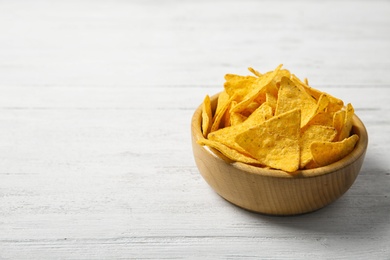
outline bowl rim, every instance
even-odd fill
[[[264,167],[260,167],[244,163],[231,160],[215,149],[207,146],[203,146],[196,143],[198,139],[204,138],[201,129],[202,105],[201,103],[196,109],[192,117],[191,127],[193,142],[206,152],[222,162],[229,164],[233,167],[245,172],[266,177],[289,178],[307,178],[320,176],[332,173],[352,164],[365,154],[368,144],[368,135],[366,127],[358,116],[354,113],[352,120],[353,124],[352,129],[352,133],[358,134],[359,139],[352,152],[340,160],[329,165],[316,168],[299,170],[293,173],[289,173],[281,170]],[[215,108],[216,101],[220,93],[218,93],[210,97],[211,102]]]

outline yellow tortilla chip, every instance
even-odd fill
[[[295,84],[291,80],[286,77],[282,77],[281,84],[278,95],[278,99],[276,108],[275,113],[276,116],[280,114],[284,113],[293,109],[299,108],[302,114],[301,117],[301,128],[308,123],[310,119],[314,116],[317,108],[317,101],[312,97],[300,86]]]
[[[273,117],[257,127],[251,128],[242,133],[237,136],[235,141],[247,152],[261,163],[276,169],[280,169],[289,172],[293,172],[299,169],[300,152],[299,143],[300,110],[296,109],[277,116]]]
[[[230,97],[234,95],[236,95],[237,100],[241,101],[245,96],[255,88],[259,80],[259,78],[251,76],[243,76],[232,74],[227,74],[226,73],[225,78],[224,88],[226,92]]]
[[[266,93],[266,102],[272,109],[272,113],[274,114],[276,109],[277,101],[277,97],[272,95],[273,94]]]
[[[229,127],[222,128],[210,133],[207,137],[210,140],[219,142],[244,154],[249,154],[245,150],[240,147],[235,141],[236,136],[250,128],[257,126],[261,124],[272,116],[272,109],[265,103],[254,112],[253,114],[240,124],[233,125]]]
[[[325,112],[321,112],[317,114],[312,118],[310,120],[307,124],[306,127],[313,125],[318,125],[329,126],[333,127],[333,116],[335,116],[331,113]]]
[[[250,67],[247,69],[255,75],[255,76],[260,77],[263,75],[263,74],[256,70],[251,67]]]
[[[320,91],[316,89],[309,86],[300,80],[296,75],[292,74],[291,75],[291,79],[296,85],[304,88],[307,93],[315,99],[318,100],[321,95],[323,92]]]
[[[212,123],[212,112],[210,98],[207,94],[202,105],[202,132],[204,137],[208,137],[207,136],[210,131]]]
[[[340,140],[339,137],[341,133],[342,129],[344,125],[345,120],[346,112],[345,110],[338,110],[340,111],[335,112],[333,116],[333,125],[337,132],[337,134],[335,138],[335,141],[339,141]]]
[[[317,106],[315,114],[317,114],[321,112],[324,112],[326,108],[327,108],[330,102],[329,97],[326,93],[323,93],[319,98],[317,104]]]
[[[237,113],[233,112],[235,113],[230,113],[230,125],[233,126],[243,123],[247,118],[247,117],[239,113]]]
[[[239,113],[231,112],[231,108],[235,106],[237,103],[237,101],[233,100],[230,106],[229,115],[230,126],[233,125],[233,126],[242,123],[248,117]],[[226,124],[225,127],[227,126]]]
[[[278,96],[279,86],[276,86],[275,83],[272,82],[266,86],[266,93],[264,93],[264,95],[265,97],[267,92],[268,93],[276,97]]]
[[[246,107],[256,99],[263,89],[267,87],[267,85],[271,83],[271,82],[277,74],[280,69],[283,65],[279,65],[274,71],[264,74],[261,78],[259,78],[255,88],[246,95],[243,100],[239,103],[233,108],[233,112],[239,112],[243,111]]]
[[[254,101],[260,104],[262,104],[267,101],[267,94],[276,97],[278,96],[279,87],[276,86],[274,82],[270,82],[269,84],[262,89],[261,90],[258,94]]]
[[[301,80],[280,65],[275,70],[264,73],[248,68],[254,75],[250,76],[243,76],[232,74],[225,74],[224,90],[219,95],[214,115],[211,110],[210,97],[206,97],[202,105],[202,132],[205,138],[201,143],[218,150],[230,159],[243,162],[248,161],[262,166],[293,172],[299,169],[312,169],[335,161],[349,153],[357,141],[358,137],[350,137],[353,124],[354,109],[350,103],[345,108],[343,101],[326,93],[310,87],[307,79]]]
[[[280,83],[282,78],[285,77],[290,78],[291,76],[291,74],[289,70],[285,69],[280,69],[276,75],[274,79],[275,85],[278,89],[280,87]]]
[[[219,129],[220,125],[222,119],[229,107],[231,102],[232,102],[235,97],[235,95],[234,95],[228,100],[223,102],[223,104],[221,101],[221,107],[219,111],[214,115],[213,124],[212,124],[210,132],[217,131],[215,130]],[[218,104],[219,106],[219,103]]]
[[[308,86],[309,86],[309,83],[307,78],[304,78],[304,84]]]
[[[324,166],[338,161],[343,158],[351,152],[352,152],[356,144],[359,139],[358,135],[355,134],[339,142],[313,142],[310,147],[313,159],[319,166]]]
[[[272,109],[273,108],[269,106],[268,103],[264,103],[254,111],[244,122],[245,126],[248,128],[250,128],[261,124],[265,121],[269,119],[273,116]]]
[[[238,134],[243,132],[247,130],[246,126],[242,124],[238,124],[236,125],[227,127],[219,129],[213,132],[209,133],[207,137],[209,140],[218,142],[238,151],[239,152],[243,154],[249,154],[243,149],[235,142],[235,139]]]
[[[334,138],[336,134],[336,130],[332,127],[319,125],[310,125],[302,134],[301,132],[300,143],[300,168],[304,168],[309,162],[313,160],[313,158],[311,152],[311,144],[314,142],[328,141],[332,141]]]
[[[324,114],[326,109],[327,109],[329,103],[329,99],[327,95],[328,94],[322,93],[317,102],[317,106],[314,113],[312,114],[311,118],[307,121],[305,125],[301,125],[301,128],[303,128],[308,125],[313,124],[313,123],[312,119],[316,117],[319,114]],[[317,118],[317,120],[319,119],[321,118]],[[324,119],[323,117],[322,119]]]
[[[227,127],[231,125],[231,113],[229,112],[234,105],[234,104],[238,103],[234,100],[231,100],[231,101],[228,105],[225,111],[223,116],[222,116],[220,124],[218,128],[218,129],[221,128]]]
[[[214,118],[212,119],[215,119],[216,115],[221,113],[221,110],[223,110],[228,102],[229,102],[230,97],[228,93],[225,91],[223,91],[219,94],[218,99],[217,106],[214,114]]]
[[[326,94],[326,95],[329,100],[329,104],[327,110],[329,112],[334,112],[341,109],[344,105],[343,101],[327,93],[318,90],[314,88],[310,87],[306,81],[304,82],[300,81],[300,79],[293,74],[291,76],[291,80],[296,84],[301,86],[305,89],[307,93],[317,100],[319,99],[322,94]]]
[[[344,103],[343,101],[328,94],[326,94],[329,100],[329,105],[328,103],[327,111],[331,113],[331,112],[335,112],[343,108],[344,107]]]
[[[339,137],[338,136],[339,140],[340,141],[350,136],[350,133],[353,125],[352,120],[354,112],[354,110],[353,106],[349,103],[350,104],[347,104],[345,112],[345,117],[343,125],[341,129]]]
[[[201,145],[206,145],[217,150],[231,160],[234,161],[250,164],[261,164],[255,159],[240,153],[235,150],[228,147],[222,144],[221,143],[206,139],[201,139],[196,142]]]
[[[317,168],[320,166],[313,160],[310,161],[310,162],[305,165],[304,169],[312,169]]]
[[[240,113],[245,116],[247,117],[251,115],[260,105],[260,103],[254,101],[249,104],[248,105],[245,109],[240,112],[237,112],[235,109],[235,105],[236,107],[237,103],[233,106],[232,105],[231,113]]]

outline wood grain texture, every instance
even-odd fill
[[[0,1],[0,259],[133,259],[180,258],[351,259],[390,259],[390,168],[388,145],[390,141],[390,73],[389,1],[105,1],[31,1]],[[300,77],[308,77],[311,85],[353,104],[369,133],[369,145],[361,173],[349,191],[336,202],[316,212],[296,217],[271,217],[248,212],[232,205],[221,198],[207,185],[198,172],[192,155],[190,127],[192,114],[207,94],[214,94],[221,90],[224,73],[245,74],[249,65],[262,72],[273,68],[280,63]]]

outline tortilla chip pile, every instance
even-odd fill
[[[216,149],[231,160],[258,166],[282,170],[291,173],[301,169],[309,169],[324,166],[340,160],[352,151],[359,138],[356,134],[350,135],[354,110],[351,104],[344,105],[343,101],[328,94],[310,87],[307,80],[303,82],[280,65],[275,70],[263,74],[249,67],[254,76],[243,76],[231,74],[225,75],[224,89],[219,95],[215,112],[211,106],[210,97],[206,96],[202,105],[202,131],[204,138],[197,143]]]

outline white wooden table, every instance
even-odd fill
[[[0,259],[151,259],[160,258],[239,259],[390,259],[390,110],[390,1],[107,1],[26,1],[0,1]],[[269,71],[280,63],[302,78],[308,77],[311,85],[353,104],[357,114],[365,123],[369,133],[369,147],[361,173],[351,189],[341,198],[327,207],[313,213],[292,217],[266,216],[248,212],[230,204],[214,193],[201,177],[194,163],[190,142],[190,121],[193,112],[206,94],[213,94],[221,90],[226,73],[246,74],[249,65],[260,71]]]

